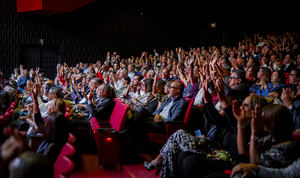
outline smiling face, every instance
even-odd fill
[[[180,83],[178,81],[174,81],[170,86],[170,91],[169,89],[170,95],[171,97],[175,97],[179,96],[181,92],[180,89]]]
[[[289,75],[289,83],[292,84],[298,84],[298,80],[299,81],[297,77],[296,71],[294,70],[292,70]]]
[[[48,93],[48,100],[50,101],[56,98],[56,94],[54,93],[52,89],[50,89],[50,91]]]

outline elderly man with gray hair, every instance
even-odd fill
[[[103,84],[99,86],[96,91],[97,97],[99,98],[98,103],[95,102],[94,97],[94,93],[92,92],[90,92],[88,100],[88,104],[89,116],[90,118],[95,117],[99,120],[103,120],[108,121],[110,118],[110,116],[114,107],[114,103],[113,101],[115,96],[115,92],[113,88],[108,84]]]

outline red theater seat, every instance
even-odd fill
[[[92,118],[90,122],[91,122],[91,126],[93,131],[95,140],[98,147],[99,163],[101,165],[115,165],[119,166],[120,164],[120,142],[119,138],[114,135],[113,132],[119,132],[123,128],[129,107],[129,105],[124,104],[121,100],[115,99],[115,105],[110,118],[109,122],[97,122],[97,118]]]
[[[68,176],[74,169],[75,165],[72,159],[71,158],[75,153],[76,150],[75,147],[68,143],[67,142],[61,151],[57,159],[54,164],[53,169],[54,167],[54,176],[52,177],[57,178],[68,177]]]

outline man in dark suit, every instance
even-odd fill
[[[146,126],[146,130],[148,131],[152,131],[156,132],[161,133],[165,132],[165,123],[168,122],[179,121],[183,121],[185,112],[187,108],[187,104],[185,100],[182,95],[184,87],[183,83],[182,83],[178,81],[174,81],[170,86],[170,94],[171,96],[165,101],[161,107],[156,110],[153,114],[154,116],[153,120],[151,120],[147,121]]]
[[[109,121],[112,111],[114,107],[114,101],[113,101],[115,96],[113,88],[110,85],[106,84],[102,84],[97,88],[96,93],[99,100],[97,104],[95,103],[93,95],[93,92],[90,92],[89,96],[88,105],[89,114],[90,118],[95,117],[99,120]]]
[[[283,62],[284,65],[282,66],[281,70],[285,73],[290,73],[292,69],[296,68],[297,67],[293,64],[293,60],[291,58],[290,54],[287,54],[284,59]]]

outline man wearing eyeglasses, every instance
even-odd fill
[[[237,96],[239,100],[240,99],[243,100],[249,94],[248,89],[245,82],[246,80],[245,76],[245,72],[242,70],[233,70],[231,74],[228,82],[229,82],[228,84],[230,88],[226,90],[226,95]],[[231,93],[236,93],[233,95],[229,93]]]
[[[163,104],[160,108],[159,108],[153,113],[154,117],[151,121],[147,122],[147,130],[155,131],[160,133],[165,132],[165,123],[167,122],[178,121],[182,121],[184,117],[185,112],[187,108],[186,106],[187,106],[186,102],[182,95],[184,87],[183,83],[179,81],[174,81],[170,86],[170,96]]]

